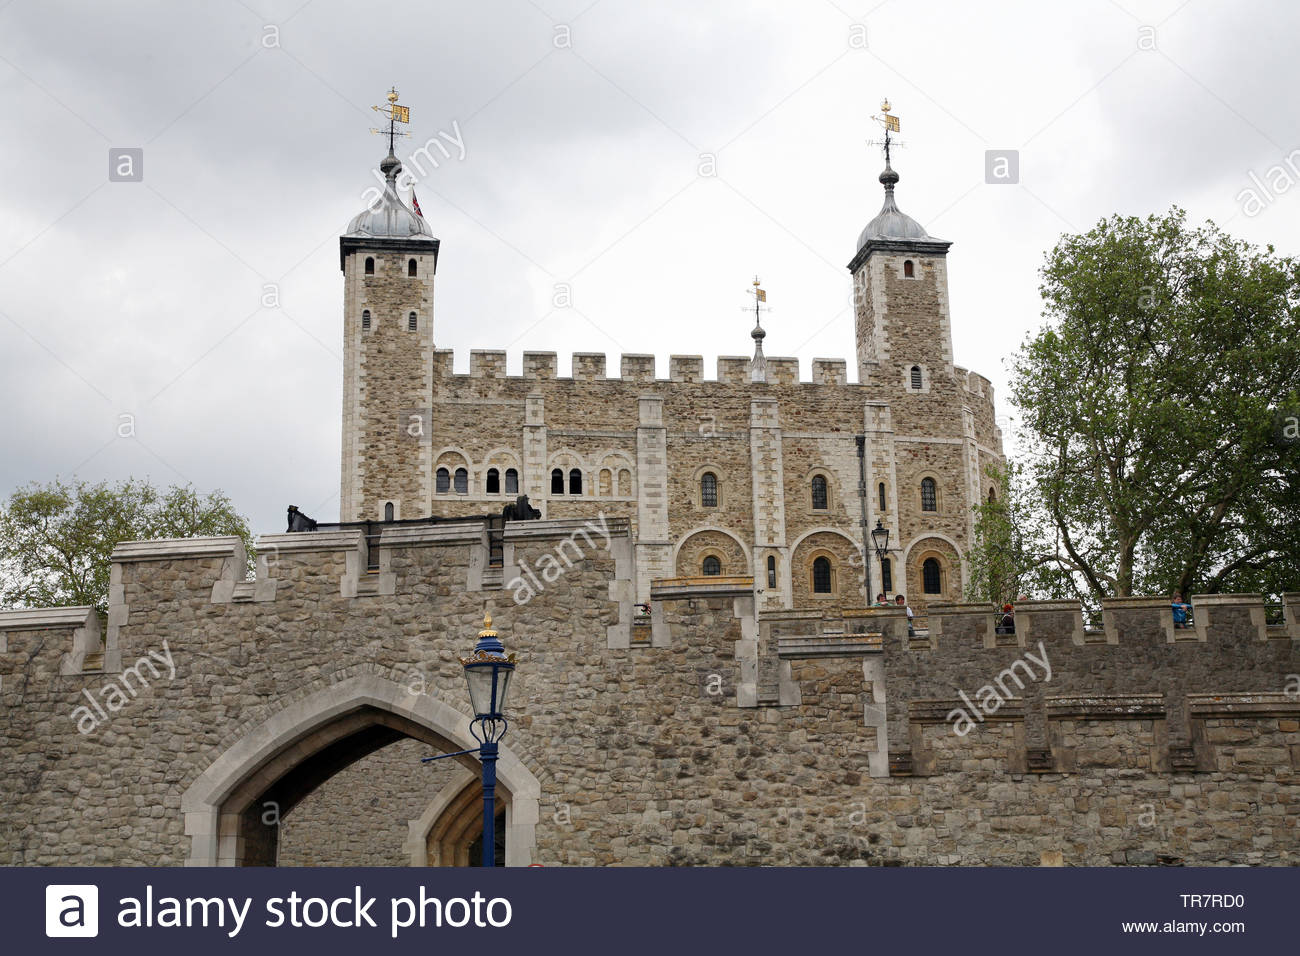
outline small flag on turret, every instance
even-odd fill
[[[764,289],[758,288],[756,291],[757,301],[762,302],[766,302],[766,293]]]
[[[422,212],[414,191],[412,188],[412,205],[416,214],[423,218]]]

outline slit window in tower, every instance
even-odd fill
[[[569,475],[569,493],[572,495],[582,495],[582,474],[580,470],[575,468],[570,470]]]
[[[878,484],[878,493],[879,509],[882,513],[887,511],[887,500],[886,487],[885,483],[882,482]]]
[[[915,390],[920,390],[923,384],[922,369],[918,366],[912,366],[910,373],[911,388]]]
[[[927,558],[922,565],[923,588],[924,594],[937,595],[942,594],[941,566],[936,558]]]
[[[468,494],[468,472],[466,468],[462,467],[455,470],[454,482],[455,492],[458,494]]]
[[[384,507],[384,521],[389,522],[393,521],[395,516],[395,507],[393,502],[387,502]]]
[[[498,469],[493,468],[488,470],[486,478],[485,489],[487,494],[500,494],[500,477]]]
[[[904,276],[908,278],[914,278],[914,264],[912,260],[905,260],[904,265]]]
[[[554,468],[551,474],[551,494],[556,495],[562,495],[564,492],[564,474],[561,468]]]
[[[812,566],[812,580],[814,594],[832,594],[832,571],[831,564],[828,558],[823,556],[815,559]]]
[[[708,555],[703,559],[702,566],[702,571],[705,576],[716,576],[721,574],[721,563],[719,558],[713,555]]]
[[[827,510],[828,506],[828,490],[826,478],[821,475],[814,475],[811,483],[812,503],[813,510]]]
[[[511,495],[517,495],[519,487],[518,484],[518,473],[516,469],[511,468],[506,470],[505,477],[505,493]]]
[[[768,589],[776,589],[776,560],[775,556],[769,555],[767,559],[767,573]]]
[[[375,271],[375,261],[373,257],[366,257],[364,265],[364,273],[367,275],[373,275]]]
[[[926,476],[921,483],[921,498],[922,510],[925,512],[937,512],[937,489],[935,479]]]
[[[714,508],[718,505],[717,482],[716,475],[711,472],[706,472],[701,478],[701,506],[707,508]]]
[[[881,563],[882,591],[888,593],[893,591],[892,578],[892,567],[890,558],[882,558]]]
[[[416,331],[418,327],[418,318],[416,312],[413,311],[409,313],[408,320],[408,331]]]
[[[371,315],[370,310],[363,310],[362,317],[362,329],[367,332],[371,327]]]
[[[436,492],[440,494],[448,493],[450,489],[450,474],[448,469],[444,467],[439,467],[436,472]]]
[[[408,261],[408,276],[413,277],[417,276],[417,261],[413,258]]]

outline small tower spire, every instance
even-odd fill
[[[761,311],[770,311],[761,304],[766,303],[766,291],[761,288],[759,277],[755,276],[750,293],[754,298],[754,304],[755,326],[751,333],[754,343],[755,353],[750,365],[752,382],[766,382],[766,361],[763,352],[763,343],[766,333],[761,324],[760,315]]]

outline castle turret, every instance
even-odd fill
[[[433,353],[433,294],[439,244],[422,215],[409,208],[397,194],[397,179],[402,167],[393,150],[393,131],[390,123],[390,150],[379,166],[385,181],[372,203],[352,220],[340,241],[340,258],[344,279],[344,379],[340,516],[343,521],[422,517],[431,514],[430,460]],[[391,112],[398,110],[395,91],[389,96]]]
[[[952,243],[931,237],[918,222],[902,212],[896,204],[894,192],[900,177],[890,166],[886,145],[886,165],[878,180],[884,185],[884,201],[879,213],[869,222],[860,235],[855,256],[848,267],[853,276],[857,357],[861,382],[911,392],[929,392],[931,375],[954,374],[946,265],[946,253]]]

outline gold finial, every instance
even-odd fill
[[[881,107],[882,111],[886,113],[890,112],[891,108],[890,104],[887,98],[882,101]]]
[[[394,86],[387,94],[387,98],[390,103],[396,103],[399,95]],[[887,111],[888,107],[886,104],[885,108]]]
[[[498,632],[492,628],[492,618],[490,612],[485,612],[484,619],[484,628],[479,633],[479,638],[490,637],[498,637]]]

